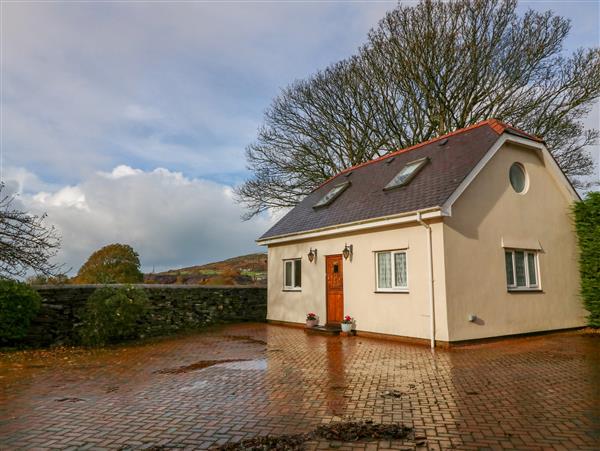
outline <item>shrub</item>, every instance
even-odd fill
[[[41,305],[41,297],[35,290],[23,283],[4,279],[0,279],[0,343],[9,344],[18,341],[26,336],[32,319],[37,315]]]
[[[144,290],[131,286],[123,286],[119,287],[104,287],[96,289],[87,300],[83,317],[83,325],[80,332],[82,343],[91,346],[100,346],[141,337],[144,319],[149,307],[149,300]]]
[[[580,251],[579,262],[581,282],[581,295],[585,308],[589,311],[588,324],[593,327],[600,327],[600,192],[592,192],[582,201],[575,204],[574,209],[576,229]]]

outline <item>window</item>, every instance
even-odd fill
[[[284,260],[284,290],[292,290],[299,291],[301,287],[301,259],[294,259],[292,260]]]
[[[539,289],[539,280],[538,257],[536,251],[520,250],[505,250],[505,263],[507,282],[507,286],[509,290],[518,290]]]
[[[405,251],[386,251],[386,252],[376,252],[376,265],[377,291],[408,291],[407,276],[407,260]]]
[[[429,157],[425,157],[406,164],[401,170],[386,186],[383,190],[388,190],[399,187],[407,185],[418,173],[421,168],[429,161]]]
[[[334,187],[317,202],[312,208],[317,208],[324,207],[331,204],[334,200],[338,197],[350,186],[350,182],[348,181]]]
[[[527,188],[527,176],[524,167],[519,163],[514,163],[511,167],[509,171],[509,177],[510,183],[513,188],[516,192],[521,194],[525,192]]]

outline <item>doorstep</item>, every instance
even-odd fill
[[[304,329],[306,333],[311,334],[330,335],[334,336],[335,335],[340,335],[341,331],[341,327],[334,325],[327,325],[323,326],[308,327]]]

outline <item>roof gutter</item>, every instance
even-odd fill
[[[433,265],[432,235],[431,226],[423,220],[421,211],[417,211],[417,221],[426,229],[427,237],[427,254],[428,252],[427,260],[428,264],[429,288],[430,319],[430,344],[432,351],[435,347],[435,309],[434,288]]]
[[[418,222],[419,218],[432,219],[447,216],[439,206],[429,208],[400,214],[386,216],[319,228],[310,230],[279,235],[256,240],[259,245],[267,245],[283,243],[287,242],[325,237],[344,233],[348,233],[382,227],[413,222]]]

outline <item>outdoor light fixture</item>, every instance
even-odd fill
[[[314,249],[310,248],[310,250],[308,254],[308,259],[311,264],[316,257],[317,255],[317,250],[316,248]]]
[[[344,259],[348,260],[347,259],[353,254],[353,245],[349,245],[345,244],[345,246],[342,252]]]

